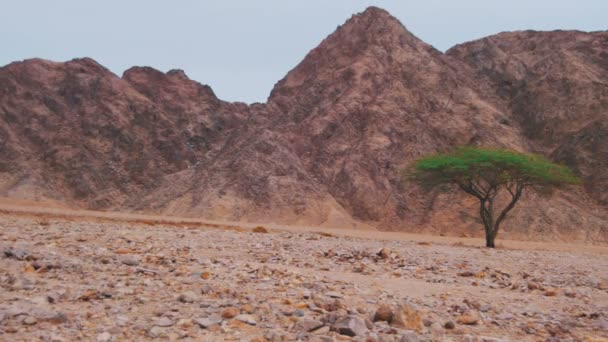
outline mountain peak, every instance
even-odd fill
[[[356,15],[363,16],[374,16],[378,17],[379,16],[392,17],[392,15],[386,10],[379,7],[373,6],[369,6],[362,12]]]
[[[370,34],[378,35],[379,34],[398,34],[396,35],[408,34],[413,36],[401,22],[387,11],[378,7],[371,6],[362,12],[354,15],[339,28],[350,27],[354,27],[365,30]]]
[[[302,62],[289,72],[287,76],[276,84],[269,98],[271,102],[283,97],[303,92],[305,88],[311,89],[320,79],[324,79],[328,75],[332,75],[351,81],[339,83],[352,85],[356,79],[360,80],[363,74],[371,75],[390,74],[388,70],[400,69],[405,63],[412,64],[412,69],[420,62],[441,58],[441,53],[422,41],[410,32],[406,28],[400,21],[385,10],[377,7],[369,7],[364,11],[354,15],[327,37],[315,48],[309,52]]]

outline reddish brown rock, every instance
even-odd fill
[[[218,99],[209,87],[189,79],[181,69],[164,73],[148,67],[133,67],[120,78],[88,57],[60,63],[36,59],[13,63],[0,68],[0,196],[56,200],[75,207],[139,211],[220,219],[356,227],[368,224],[389,230],[413,230],[473,236],[481,231],[475,215],[477,203],[456,191],[444,194],[426,192],[402,180],[401,169],[419,156],[463,144],[489,145],[540,153],[570,166],[585,178],[585,190],[557,194],[553,199],[541,200],[529,192],[505,223],[501,238],[608,241],[606,199],[606,149],[608,41],[606,32],[524,32],[506,33],[457,46],[444,54],[416,37],[386,11],[373,7],[349,19],[312,51],[274,87],[266,104],[227,103]]]

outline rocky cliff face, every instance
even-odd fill
[[[2,151],[3,193],[29,196],[33,190],[38,196],[48,197],[98,208],[104,208],[122,204],[129,195],[154,186],[163,175],[177,171],[195,162],[195,155],[180,138],[182,131],[172,124],[173,119],[126,82],[90,59],[78,59],[63,63],[57,63],[41,60],[30,60],[11,64],[0,69],[0,131]]]
[[[587,179],[587,189],[540,201],[531,194],[511,216],[506,233],[516,237],[544,238],[549,232],[556,239],[608,240],[605,190],[606,142],[608,46],[606,33],[556,32],[523,32],[502,34],[455,47],[445,55],[412,35],[400,22],[385,11],[373,7],[352,17],[306,56],[301,63],[276,84],[266,104],[247,105],[220,101],[209,87],[192,81],[180,69],[165,73],[146,67],[131,68],[120,78],[88,58],[59,64],[35,59],[0,67],[0,171],[3,175],[0,190],[5,195],[56,199],[83,207],[149,211],[201,217],[344,226],[368,224],[391,230],[407,229],[456,234],[479,232],[473,202],[456,192],[426,194],[401,179],[400,170],[417,156],[463,144],[489,145],[542,153],[573,168]]]
[[[608,184],[605,179],[605,162],[608,158],[605,142],[607,134],[605,123],[608,119],[608,31],[588,33],[573,31],[544,32],[526,31],[500,34],[454,47],[446,54],[464,61],[472,68],[480,82],[488,83],[500,97],[504,107],[519,124],[523,133],[536,151],[551,155],[559,162],[566,164],[579,172],[585,178],[587,190],[603,205],[607,205]]]

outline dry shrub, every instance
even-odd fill
[[[50,225],[50,221],[46,218],[45,218],[38,220],[38,224],[41,226],[48,226]]]
[[[258,226],[256,227],[252,230],[254,233],[268,233],[268,231],[265,227],[261,226]]]

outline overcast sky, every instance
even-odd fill
[[[175,68],[184,69],[190,78],[211,86],[219,97],[226,100],[250,102],[265,101],[274,84],[301,60],[305,54],[353,14],[373,5],[384,8],[400,19],[409,30],[442,51],[456,44],[500,32],[524,29],[549,30],[555,29],[608,30],[608,0],[422,0],[367,1],[351,0],[221,0],[216,1],[200,0],[114,0],[94,1],[72,0],[4,0],[0,12],[0,65],[32,57],[63,61],[78,57],[91,57],[117,74],[134,65],[148,65],[164,71]]]

